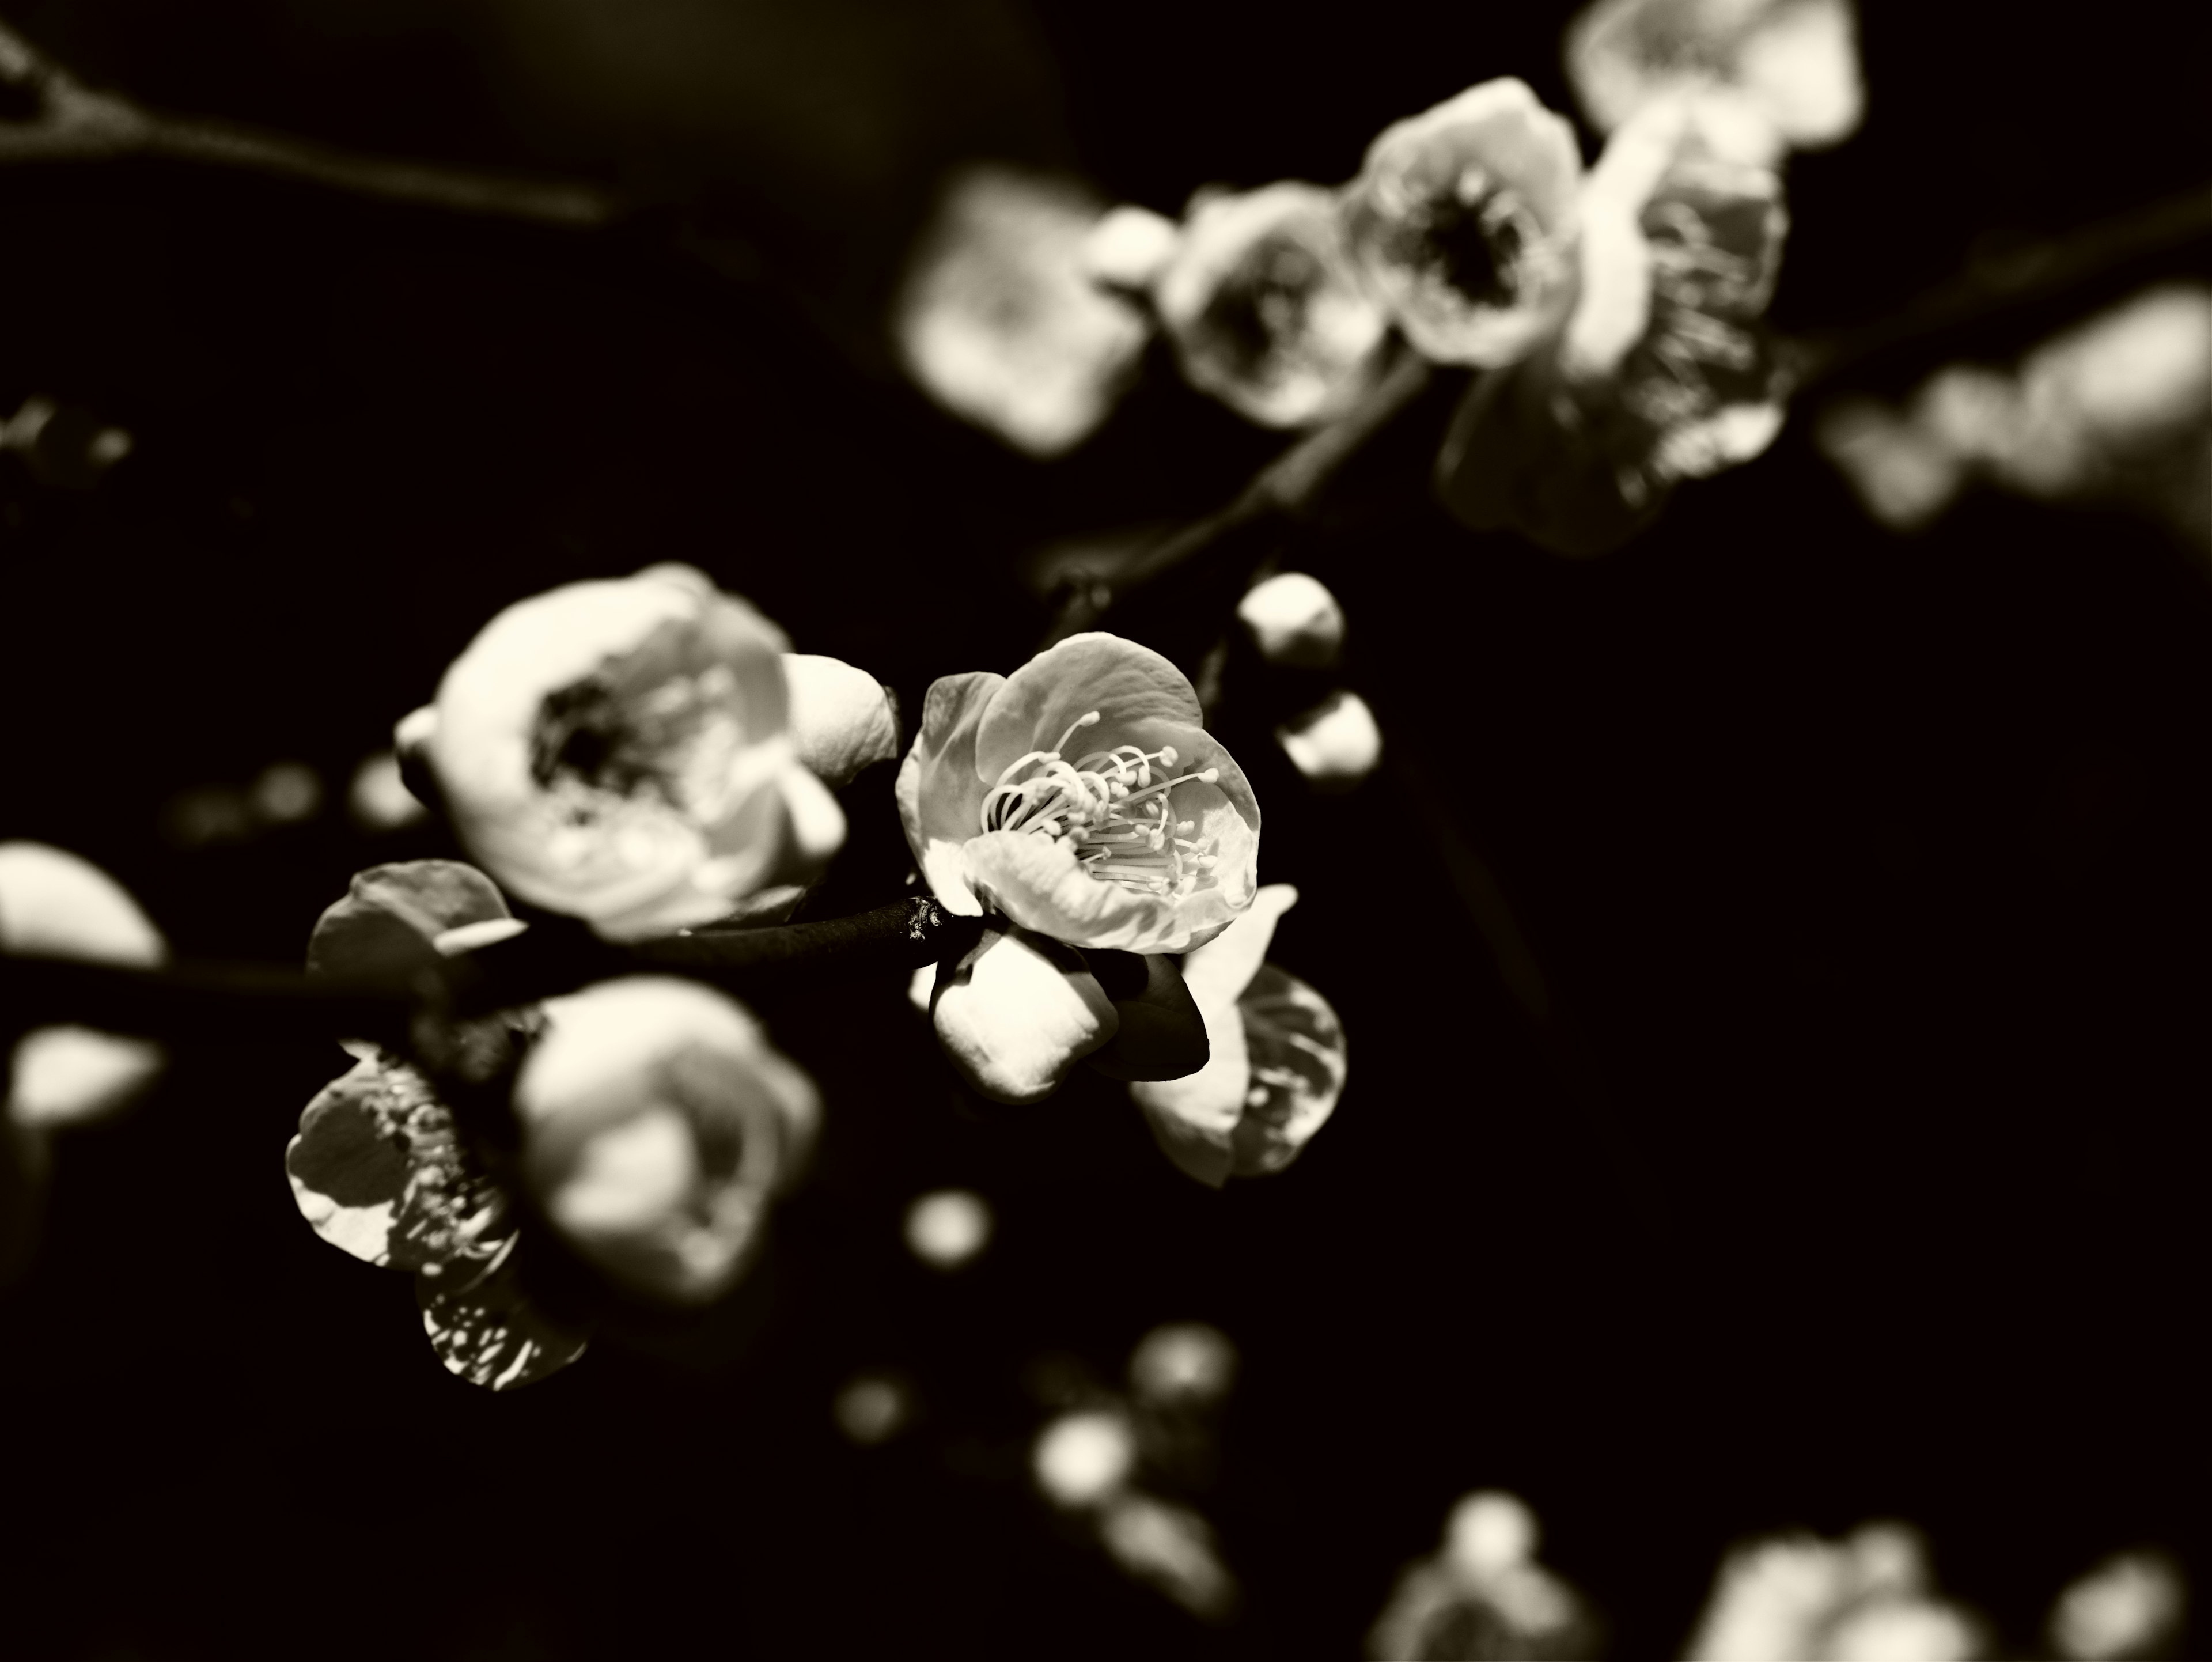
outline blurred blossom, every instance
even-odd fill
[[[270,825],[299,823],[313,819],[323,805],[323,786],[319,776],[313,768],[297,762],[282,762],[271,764],[257,777],[248,795],[256,816]]]
[[[1778,179],[1770,168],[1730,159],[1716,139],[1715,110],[1708,101],[1680,97],[1650,105],[1614,135],[1580,195],[1579,283],[1571,311],[1522,363],[1478,380],[1456,414],[1437,462],[1437,491],[1455,517],[1476,530],[1511,527],[1553,551],[1578,556],[1606,552],[1643,528],[1680,480],[1707,476],[1755,457],[1769,445],[1783,423],[1787,380],[1760,321],[1778,273],[1787,221]]]
[[[1687,91],[1714,99],[1728,114],[1731,153],[1753,161],[1775,161],[1787,148],[1820,149],[1850,137],[1860,124],[1864,105],[1853,0],[1596,0],[1569,26],[1564,53],[1570,80],[1593,126],[1608,135],[1656,101]]]
[[[1138,1400],[1155,1406],[1206,1408],[1216,1406],[1226,1397],[1237,1372],[1237,1351],[1230,1338],[1218,1329],[1202,1323],[1180,1323],[1157,1327],[1144,1336],[1131,1356],[1128,1372]]]
[[[1109,634],[1078,634],[1033,658],[1010,678],[983,672],[939,679],[932,686],[896,788],[905,832],[933,892],[951,911],[973,916],[1000,911],[1022,928],[1073,946],[1151,953],[1184,952],[1217,935],[1250,904],[1255,888],[1260,812],[1249,784],[1230,754],[1203,728],[1200,703],[1187,678],[1160,654]]]
[[[831,656],[787,653],[781,655],[788,697],[788,722],[800,762],[832,789],[842,788],[868,767],[899,756],[897,711],[890,691],[864,671]]]
[[[133,436],[125,429],[103,423],[94,414],[81,406],[62,404],[43,394],[27,396],[15,414],[0,424],[0,449],[17,452],[30,472],[43,484],[76,491],[92,488],[109,468],[127,456],[134,447]]]
[[[1266,661],[1290,668],[1323,669],[1333,667],[1340,656],[1346,629],[1346,616],[1333,594],[1320,581],[1304,572],[1285,572],[1267,578],[1249,589],[1237,606],[1237,616]]]
[[[912,1390],[902,1376],[891,1373],[870,1372],[857,1374],[839,1389],[832,1409],[840,1431],[852,1442],[872,1446],[889,1440],[911,1424],[915,1411]]]
[[[1735,1549],[1724,1560],[1711,1598],[1686,1654],[1697,1662],[1771,1662],[1778,1657],[1801,1657],[1828,1662],[1964,1662],[1982,1653],[1983,1636],[1969,1616],[1932,1594],[1923,1546],[1915,1532],[1896,1525],[1874,1525],[1838,1543],[1803,1536],[1777,1537]]]
[[[1339,690],[1317,706],[1277,730],[1276,738],[1302,776],[1317,787],[1326,789],[1348,788],[1370,775],[1379,763],[1382,742],[1379,726],[1365,701],[1349,690]]]
[[[157,813],[157,826],[165,840],[185,849],[195,849],[222,843],[241,840],[253,834],[255,818],[252,805],[246,794],[225,785],[192,787],[172,795]]]
[[[1466,1496],[1454,1508],[1437,1551],[1407,1566],[1367,1639],[1367,1654],[1376,1662],[1427,1662],[1427,1659],[1476,1659],[1478,1662],[1559,1662],[1597,1656],[1604,1637],[1596,1618],[1573,1588],[1534,1560],[1538,1531],[1533,1513],[1517,1497],[1498,1491],[1480,1491]],[[1786,1653],[1778,1653],[1766,1662],[1781,1662]]]
[[[1223,1620],[1233,1613],[1238,1599],[1237,1584],[1220,1561],[1210,1525],[1194,1512],[1133,1491],[1109,1496],[1098,1523],[1100,1540],[1111,1557],[1128,1574],[1154,1586],[1194,1615],[1209,1621]]]
[[[2064,1590],[2051,1615],[2048,1629],[2054,1649],[2069,1662],[2126,1662],[2174,1653],[2186,1603],[2186,1589],[2179,1568],[2163,1554],[2130,1551],[2113,1556]]]
[[[155,966],[167,962],[167,943],[131,897],[105,872],[65,850],[32,842],[0,842],[0,951],[17,955],[76,959],[127,965]],[[69,1024],[34,1028],[15,1039],[10,1061],[5,1119],[25,1131],[96,1119],[125,1105],[149,1086],[164,1064],[164,1052],[157,1044]],[[33,1144],[23,1142],[25,1165],[38,1160]]]
[[[801,762],[779,630],[690,567],[660,565],[624,580],[575,582],[511,606],[487,625],[444,675],[423,749],[461,841],[495,877],[527,900],[580,917],[612,941],[663,934],[725,917],[756,891],[814,874],[843,842],[844,816],[823,784]]]
[[[426,1334],[447,1371],[484,1388],[507,1390],[549,1376],[582,1354],[585,1336],[535,1307],[519,1279],[524,1245],[514,1202],[422,1072],[388,1050],[355,1041],[356,1066],[311,1100],[286,1151],[286,1170],[299,1209],[319,1237],[368,1263],[413,1272]],[[454,861],[425,861],[381,866],[358,874],[346,898],[325,910],[309,944],[310,972],[388,974],[410,961],[457,949],[486,929],[514,925],[497,889],[479,872]],[[456,1037],[455,1058],[472,1079],[492,1077],[542,1018],[529,1010],[474,1023]]]
[[[1281,429],[1316,424],[1345,412],[1375,380],[1390,324],[1379,305],[1364,291],[1351,259],[1334,193],[1315,185],[1285,181],[1249,193],[1203,195],[1194,202],[1179,241],[1152,291],[1163,325],[1189,383],[1257,423]]]
[[[354,770],[347,792],[347,815],[360,830],[374,833],[399,830],[424,819],[428,810],[405,785],[396,752],[384,749],[365,757]]]
[[[1120,1490],[1133,1470],[1136,1452],[1133,1433],[1125,1417],[1109,1410],[1088,1410],[1062,1415],[1048,1424],[1033,1446],[1032,1463],[1036,1480],[1046,1496],[1062,1507],[1079,1509],[1095,1506]]]
[[[819,1116],[818,1097],[808,1076],[770,1047],[755,1020],[730,997],[692,980],[641,975],[605,983],[545,1002],[546,1030],[524,1060],[514,1090],[524,1180],[550,1222],[578,1253],[624,1289],[670,1305],[701,1305],[733,1285],[757,1249],[770,1200],[793,1181],[811,1148]]]
[[[1570,124],[1541,106],[1524,82],[1508,77],[1481,83],[1418,116],[1394,123],[1371,143],[1359,177],[1347,188],[1344,210],[1352,253],[1370,291],[1423,355],[1440,362],[1493,366],[1517,361],[1555,326],[1571,301],[1574,285],[1575,201],[1583,168]]]
[[[984,1198],[969,1190],[946,1190],[923,1195],[910,1204],[905,1216],[904,1237],[909,1250],[921,1260],[940,1270],[960,1268],[981,1253],[988,1242],[994,1225],[991,1211]]]
[[[1969,483],[1980,479],[2039,499],[2130,504],[2170,521],[2201,542],[2212,543],[2212,501],[2203,484],[2212,452],[2212,287],[2177,283],[2156,286],[2053,338],[2025,356],[2014,373],[1972,365],[1949,365],[1930,377],[1901,411],[1868,399],[1840,403],[1826,412],[1817,435],[1823,450],[1850,481],[1873,517],[1897,530],[1912,531],[1933,521]]]
[[[1286,1167],[1328,1120],[1341,1094],[1347,1072],[1346,1038],[1335,1012],[1313,988],[1263,960],[1280,915],[1296,903],[1297,891],[1285,884],[1261,888],[1250,910],[1217,940],[1188,953],[1183,966],[1185,982],[1205,1021],[1210,1055],[1205,1067],[1182,1078],[1133,1083],[1131,1090],[1164,1152],[1185,1172],[1216,1188],[1231,1176],[1259,1177]]]
[[[1147,293],[1175,255],[1182,233],[1174,222],[1146,209],[1126,204],[1112,209],[1099,218],[1085,235],[1081,252],[1082,269],[1093,283],[1135,294]]]
[[[1103,204],[1075,180],[979,164],[952,177],[912,255],[892,312],[891,331],[908,372],[928,395],[951,412],[1030,454],[1048,458],[1074,447],[1102,423],[1137,370],[1150,328],[1139,309],[1094,283],[1087,263],[1088,239],[1104,215]]]

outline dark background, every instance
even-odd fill
[[[775,1021],[826,1093],[829,1140],[757,1276],[698,1334],[593,1354],[550,1382],[495,1398],[447,1377],[422,1341],[407,1281],[347,1262],[297,1219],[278,1155],[336,1050],[191,1050],[136,1117],[61,1141],[42,1257],[0,1313],[0,1654],[94,1657],[751,1655],[1344,1656],[1464,1489],[1510,1487],[1543,1519],[1547,1558],[1602,1608],[1622,1658],[1678,1652],[1727,1544],[1751,1531],[1901,1516],[1929,1533],[1942,1582],[2025,1651],[2062,1584],[2110,1549],[2148,1542],[2205,1562],[2200,1325],[2212,604],[2200,555],[2129,519],[1980,497],[1913,540],[1872,527],[1797,421],[1762,461],[1688,492],[1629,550],[1579,566],[1413,512],[1298,550],[1350,612],[1353,679],[1382,717],[1392,766],[1348,799],[1313,799],[1261,741],[1237,744],[1269,814],[1264,878],[1301,886],[1274,956],[1329,995],[1352,1035],[1352,1082],[1334,1123],[1291,1172],[1212,1195],[1168,1166],[1126,1099],[1087,1083],[1022,1115],[965,1108],[896,987]],[[951,424],[890,377],[865,334],[939,168],[974,153],[1078,167],[1111,195],[1173,212],[1198,184],[1346,177],[1382,124],[1501,72],[1571,109],[1556,55],[1568,7],[1463,9],[1373,0],[1334,19],[1188,3],[233,3],[21,2],[6,18],[95,85],[385,153],[599,179],[644,205],[611,232],[535,230],[148,161],[0,172],[0,405],[44,392],[130,429],[137,450],[93,492],[60,491],[0,459],[0,831],[76,849],[131,886],[180,953],[289,961],[356,867],[448,850],[432,829],[370,840],[342,815],[204,848],[164,838],[164,804],[293,758],[342,782],[494,610],[558,581],[683,558],[915,700],[933,674],[1021,662],[1046,619],[1012,574],[1038,545],[1204,512],[1280,445],[1157,375],[1085,451],[1043,466]],[[1839,151],[1797,158],[1778,323],[1806,332],[1869,322],[1974,260],[2203,182],[2212,21],[2136,0],[2045,30],[1995,3],[1867,9],[1865,131]],[[1024,1476],[1053,1355],[1110,1383],[1144,1330],[1171,1318],[1218,1324],[1243,1359],[1206,1511],[1248,1596],[1235,1625],[1201,1627],[1054,1524]],[[999,1232],[976,1267],[938,1276],[900,1245],[905,1201],[945,1184],[985,1194]],[[1461,897],[1471,849],[1492,873],[1546,978],[1553,1019],[1528,1021]],[[884,1448],[848,1446],[829,1404],[859,1367],[904,1369],[923,1417]],[[2098,292],[1868,368],[1860,387],[1894,394],[1948,355],[2004,356],[2109,294]],[[854,870],[899,860],[882,778],[856,807]]]

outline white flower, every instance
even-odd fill
[[[929,396],[956,415],[1033,456],[1054,456],[1081,442],[1103,421],[1136,371],[1151,326],[1136,307],[1097,285],[1086,264],[1086,240],[1103,217],[1103,205],[1076,180],[981,164],[952,177],[915,248],[892,311],[892,332],[907,371]]]
[[[107,874],[73,854],[35,842],[0,843],[0,951],[20,955],[81,959],[128,965],[153,966],[167,961],[163,939],[130,896]],[[17,1040],[11,1062],[6,1117],[20,1127],[48,1126],[92,1120],[125,1104],[149,1084],[162,1067],[165,1054],[157,1044],[69,1024],[35,1028]]]
[[[660,1302],[689,1305],[712,1300],[735,1282],[757,1246],[769,1201],[794,1178],[814,1136],[819,1103],[811,1080],[769,1046],[755,1020],[731,999],[696,982],[646,975],[604,983],[546,1002],[547,1031],[525,1059],[514,1087],[514,1111],[522,1129],[522,1178],[548,1220],[577,1252],[619,1286]]]
[[[504,886],[529,901],[583,918],[609,939],[634,939],[714,921],[765,885],[812,874],[842,843],[844,817],[824,786],[802,764],[789,723],[791,700],[780,630],[690,568],[658,565],[626,580],[575,582],[509,606],[477,636],[441,681],[426,751],[447,813],[472,856]]]
[[[1113,1040],[1120,1026],[1120,1014],[1079,953],[1047,936],[1012,928],[1002,934],[990,934],[964,959],[939,972],[928,1008],[939,1043],[962,1076],[985,1098],[1012,1105],[1042,1100],[1058,1088],[1076,1063]]]
[[[1374,382],[1387,337],[1389,319],[1363,288],[1350,257],[1334,193],[1313,185],[1284,181],[1249,193],[1204,196],[1194,202],[1174,253],[1156,280],[1153,298],[1183,373],[1191,384],[1260,424],[1283,429],[1315,424],[1341,414]]]
[[[1249,911],[1211,943],[1189,953],[1183,963],[1183,978],[1205,1023],[1210,1054],[1205,1067],[1182,1078],[1133,1083],[1131,1089],[1163,1150],[1182,1171],[1217,1188],[1231,1176],[1263,1176],[1287,1166],[1332,1114],[1346,1081],[1346,1062],[1342,1026],[1326,1001],[1309,985],[1263,962],[1278,920],[1297,898],[1290,885],[1270,885],[1260,889]]]
[[[1564,50],[1569,77],[1591,122],[1601,133],[1611,133],[1653,102],[1688,91],[1712,97],[1728,112],[1730,152],[1747,161],[1774,161],[1786,148],[1818,149],[1849,137],[1860,124],[1864,106],[1853,0],[1597,0],[1571,24]]]
[[[1063,641],[1006,678],[986,672],[939,679],[927,694],[920,728],[896,787],[903,826],[924,874],[940,903],[957,914],[983,915],[987,902],[1020,927],[1074,946],[1151,953],[1183,952],[1215,936],[1250,903],[1255,887],[1260,813],[1248,782],[1224,747],[1203,729],[1200,707],[1187,678],[1160,654],[1110,635],[1089,632]]]
[[[1494,366],[1517,360],[1553,327],[1572,297],[1576,196],[1583,169],[1572,129],[1516,78],[1483,82],[1419,115],[1391,125],[1371,143],[1360,176],[1347,188],[1344,212],[1353,257],[1371,291],[1423,355],[1441,362]]]

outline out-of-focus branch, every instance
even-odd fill
[[[356,194],[465,212],[580,228],[603,226],[622,217],[625,205],[611,193],[591,186],[488,175],[434,165],[370,156],[232,124],[173,116],[149,110],[116,94],[89,88],[0,21],[0,161],[45,162],[159,156],[262,173]]]

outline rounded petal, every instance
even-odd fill
[[[1249,910],[1210,942],[1187,953],[1182,966],[1182,978],[1200,1007],[1223,1014],[1232,1008],[1261,969],[1282,916],[1297,903],[1298,891],[1289,884],[1269,884],[1258,890]]]
[[[1085,871],[1066,843],[1024,832],[993,831],[971,840],[965,848],[968,868],[979,895],[1022,927],[1082,947],[1110,947],[1137,953],[1187,951],[1199,936],[1216,934],[1235,916],[1222,890],[1201,890],[1181,901],[1095,879]]]
[[[898,721],[890,693],[872,676],[838,659],[815,654],[784,654],[783,663],[789,697],[791,728],[799,761],[833,789],[843,788],[867,767],[898,755]]]
[[[1250,1083],[1250,1061],[1243,1026],[1233,1007],[1209,1013],[1202,1003],[1209,1048],[1207,1063],[1193,1075],[1171,1080],[1134,1083],[1129,1087],[1160,1148],[1180,1169],[1212,1187],[1220,1188],[1235,1169],[1234,1139]]]
[[[112,1034],[69,1024],[34,1028],[17,1039],[10,1062],[6,1115],[17,1124],[27,1127],[49,1127],[93,1121],[127,1105],[149,1087],[166,1064],[167,1052],[157,1043]]]
[[[973,672],[935,680],[926,697],[920,727],[895,782],[895,794],[907,839],[933,893],[948,909],[963,915],[979,915],[981,910],[970,888],[961,849],[977,832],[985,790],[976,761],[976,741],[984,712],[1006,679],[988,672]]]
[[[517,1272],[518,1241],[512,1241],[479,1275],[463,1282],[418,1276],[416,1288],[425,1330],[438,1357],[449,1372],[475,1385],[496,1391],[517,1388],[548,1378],[580,1357],[586,1348],[585,1335],[551,1318],[529,1300]]]
[[[1080,718],[1095,710],[1102,720],[1086,739],[1086,745],[1110,744],[1109,731],[1152,721],[1199,729],[1204,719],[1194,689],[1172,661],[1149,648],[1110,634],[1092,632],[1073,635],[1030,660],[999,688],[984,709],[974,744],[977,780],[986,786],[1030,751],[1050,750]]]
[[[1231,1137],[1232,1169],[1237,1176],[1263,1176],[1287,1166],[1334,1111],[1347,1076],[1347,1051],[1341,1022],[1326,1000],[1306,983],[1271,965],[1264,965],[1238,1001],[1251,1071],[1243,1111]]]
[[[1054,941],[1018,928],[989,935],[958,965],[939,972],[930,1008],[934,1032],[954,1066],[981,1094],[998,1102],[1018,1105],[1042,1100],[1057,1088],[1073,1066],[1115,1037],[1120,1020],[1116,1008],[1078,955]]]
[[[345,897],[324,910],[312,934],[307,958],[309,973],[368,974],[399,972],[431,963],[440,955],[434,943],[441,935],[471,926],[512,919],[500,890],[483,873],[462,862],[435,859],[382,864],[356,874]]]

